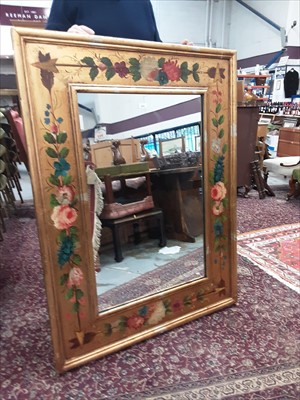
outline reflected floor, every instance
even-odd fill
[[[167,245],[166,247],[170,249],[175,246],[181,247],[176,254],[160,254],[157,239],[150,239],[142,242],[137,245],[133,244],[129,244],[122,247],[122,251],[124,259],[119,263],[115,263],[113,250],[103,252],[100,256],[101,271],[96,274],[97,293],[100,295],[106,292],[143,275],[144,274],[175,260],[183,256],[188,254],[192,251],[203,247],[203,236],[198,236],[195,243],[181,242],[173,240],[167,240]],[[199,270],[199,276],[201,276],[201,272]]]

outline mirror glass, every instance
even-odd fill
[[[91,163],[101,181],[100,194],[103,199],[100,217],[101,227],[97,232],[99,243],[99,259],[96,268],[96,281],[99,312],[109,309],[147,295],[156,293],[205,276],[204,255],[203,251],[204,239],[202,168],[202,103],[200,95],[187,94],[111,93],[77,92],[79,122],[83,146],[83,153],[87,164]],[[116,226],[115,210],[124,214],[124,223]],[[116,157],[116,140],[118,144],[119,159]],[[150,198],[153,203],[146,204]],[[147,217],[139,219],[140,214]]]

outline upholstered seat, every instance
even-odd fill
[[[279,175],[289,178],[291,177],[294,169],[298,167],[299,169],[300,167],[300,156],[290,156],[288,157],[278,157],[270,159],[266,159],[263,161],[263,165],[267,170],[267,172],[272,172]]]
[[[267,159],[263,161],[263,163],[265,170],[265,179],[267,179],[268,173],[271,172],[275,174],[283,176],[289,179],[289,192],[287,195],[287,200],[293,196],[297,197],[299,192],[300,162],[300,156],[290,156],[286,157],[277,157],[273,159]]]

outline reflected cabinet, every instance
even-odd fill
[[[190,46],[139,41],[96,36],[90,37],[59,32],[14,28],[12,32],[18,84],[29,159],[40,246],[45,283],[56,370],[61,373],[164,332],[195,319],[235,304],[237,299],[236,248],[236,52],[229,50],[208,49]],[[144,272],[136,279],[130,298],[126,296],[123,284],[103,294],[99,289],[107,286],[103,229],[113,230],[118,222],[133,224],[134,246],[138,246],[138,268]],[[85,96],[101,96],[100,109],[107,108],[115,120],[103,120],[104,111],[100,113],[110,140],[114,137],[135,144],[135,156],[126,162],[121,154],[111,160],[110,143],[94,143],[93,160],[87,160],[87,146],[83,139],[77,98]],[[167,154],[159,155],[156,163],[148,159],[144,148],[140,149],[136,137],[142,132],[151,133],[151,126],[160,123],[171,130],[176,123],[173,111],[182,117],[182,110],[195,118],[201,129],[190,141],[177,138],[175,145],[161,142],[163,152],[176,151],[171,160],[190,160],[192,153],[201,151],[201,161],[194,165],[183,164],[174,168],[166,162]],[[138,198],[130,215],[111,216],[107,211],[128,210],[132,205],[122,196],[124,187],[132,197],[143,187],[147,197]],[[119,176],[125,171],[119,187],[111,189],[110,200],[117,198],[114,209],[105,192],[104,181],[114,182],[110,174],[118,169]],[[167,250],[174,244],[173,239],[184,249],[178,262],[174,264]],[[153,109],[133,106],[137,97],[144,104],[152,99]],[[111,163],[104,177],[96,173],[97,168],[105,168],[107,162]],[[130,258],[117,253],[118,265],[125,261],[130,263]],[[152,238],[155,247],[156,259],[149,255]],[[115,274],[122,277],[122,269],[114,266]],[[132,169],[137,176],[132,180],[128,174]],[[157,275],[150,281],[147,271]],[[135,112],[124,117],[126,109]],[[114,152],[122,150],[115,143]],[[126,164],[116,166],[116,159]],[[120,231],[116,240],[122,240]],[[160,245],[165,252],[158,252]],[[142,164],[144,171],[137,170]],[[190,252],[188,245],[195,246]]]

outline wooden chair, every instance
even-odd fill
[[[24,131],[22,118],[20,116],[18,112],[18,111],[11,109],[7,109],[4,113],[5,116],[10,125],[11,129],[11,134],[16,143],[18,151],[18,155],[21,162],[23,162],[28,172],[29,172],[29,166],[27,148],[26,140]]]

